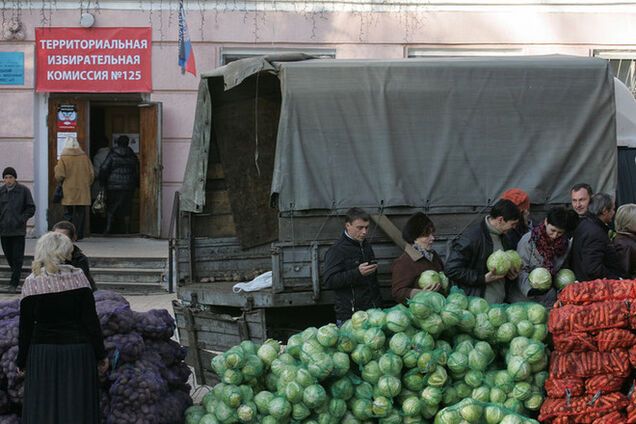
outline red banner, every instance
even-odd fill
[[[152,92],[151,57],[151,27],[135,28],[36,28],[36,57],[37,65],[36,92]]]

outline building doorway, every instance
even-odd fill
[[[139,159],[139,184],[131,198],[131,214],[129,220],[124,220],[122,216],[116,216],[112,223],[110,234],[119,236],[132,235],[160,236],[161,204],[161,104],[143,102],[139,95],[52,95],[49,100],[48,126],[49,204],[47,215],[49,228],[63,218],[63,206],[51,202],[55,188],[54,169],[64,144],[64,140],[69,136],[75,136],[93,164],[96,179],[91,188],[91,196],[94,201],[100,189],[99,177],[99,167],[119,136],[126,135],[130,141],[130,147]],[[85,234],[94,236],[101,235],[106,227],[106,216],[92,213],[89,208],[86,215]]]

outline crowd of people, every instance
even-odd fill
[[[571,187],[571,207],[555,207],[547,211],[543,219],[535,223],[530,220],[530,198],[522,189],[514,188],[506,191],[492,206],[487,216],[477,219],[452,241],[445,262],[433,248],[435,237],[435,226],[432,220],[422,212],[411,215],[402,230],[402,238],[417,254],[404,253],[393,262],[391,272],[393,301],[403,304],[421,290],[418,280],[422,272],[429,270],[444,272],[454,286],[461,288],[469,295],[482,297],[490,303],[510,303],[532,300],[550,307],[556,301],[556,289],[540,290],[533,288],[529,281],[529,272],[538,267],[547,269],[553,277],[563,268],[571,269],[579,282],[603,278],[636,278],[636,204],[624,204],[616,212],[613,198],[605,193],[594,193],[589,185],[582,183]],[[377,273],[377,264],[373,249],[367,238],[371,216],[360,208],[353,208],[346,212],[344,230],[340,238],[325,254],[325,285],[336,293],[335,308],[337,325],[349,319],[355,311],[382,306]],[[516,250],[522,261],[521,269],[513,268],[503,275],[496,274],[487,267],[487,259],[495,250]],[[440,285],[432,285],[428,290],[441,291]]]

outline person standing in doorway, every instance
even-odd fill
[[[30,190],[25,186],[17,182],[17,171],[12,167],[6,167],[2,173],[4,185],[0,187],[0,239],[3,252],[11,269],[10,289],[16,293],[20,278],[24,256],[26,229],[26,223],[35,213],[36,208]]]
[[[116,141],[116,145],[110,152],[104,161],[100,169],[99,176],[100,181],[106,192],[106,211],[107,217],[106,228],[103,234],[111,233],[113,220],[117,217],[122,217],[124,221],[126,233],[130,233],[130,219],[133,195],[139,183],[139,161],[135,153],[129,146],[129,138],[123,134]]]
[[[77,240],[84,239],[84,225],[87,206],[91,205],[91,187],[94,177],[92,165],[86,154],[81,148],[76,138],[72,137],[68,137],[61,155],[55,168],[55,177],[57,182],[62,184],[63,193],[62,204],[64,207],[64,219],[73,223],[77,231]]]

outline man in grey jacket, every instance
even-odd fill
[[[10,283],[10,289],[16,293],[23,264],[26,230],[26,224],[29,218],[33,216],[36,208],[30,191],[27,187],[17,182],[17,174],[15,169],[11,167],[6,167],[2,173],[4,185],[0,189],[0,239],[3,252],[11,269],[12,273]]]

